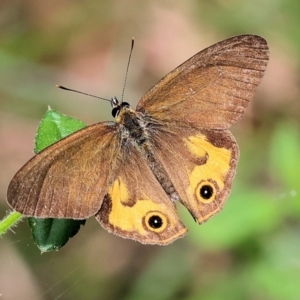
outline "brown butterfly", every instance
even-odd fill
[[[164,77],[143,96],[134,111],[127,102],[120,102],[115,98],[111,99],[112,113],[117,122],[103,122],[89,126],[53,144],[32,158],[13,178],[8,189],[7,200],[11,207],[24,215],[45,218],[59,218],[82,219],[94,216],[105,229],[122,237],[133,239],[145,244],[166,245],[185,235],[187,230],[178,217],[175,206],[176,202],[180,201],[200,224],[204,222],[221,210],[230,192],[239,156],[239,151],[236,141],[228,129],[241,118],[264,74],[269,58],[268,43],[261,37],[253,35],[241,35],[220,42],[196,54]]]

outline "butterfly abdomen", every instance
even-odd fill
[[[155,157],[152,151],[152,146],[147,143],[146,142],[143,146],[142,152],[146,158],[149,165],[156,178],[164,190],[168,195],[173,202],[178,201],[180,201],[180,198],[166,171],[162,165]]]

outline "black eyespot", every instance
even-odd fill
[[[155,229],[156,229],[160,228],[163,224],[163,221],[161,217],[156,215],[151,216],[148,220],[148,222],[149,226]]]
[[[207,200],[211,198],[212,197],[214,192],[213,188],[209,185],[203,185],[200,189],[200,194],[202,198]]]
[[[112,116],[115,118],[118,114],[120,110],[120,109],[119,105],[118,107],[114,107],[112,110]]]

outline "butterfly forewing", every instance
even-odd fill
[[[7,199],[8,203],[16,210],[24,215],[49,218],[75,218],[83,219],[95,214],[99,209],[107,190],[109,182],[112,176],[117,156],[119,155],[120,147],[116,129],[116,124],[111,122],[106,122],[93,125],[85,128],[67,137],[44,150],[34,157],[22,168],[17,173],[12,180],[8,188]]]
[[[222,129],[230,127],[233,124],[242,116],[247,106],[262,78],[266,68],[269,56],[268,46],[265,40],[261,37],[253,35],[244,35],[231,38],[216,44],[198,53],[168,74],[145,94],[137,105],[137,110],[149,115],[155,119],[164,122],[179,122],[199,128],[214,129]]]

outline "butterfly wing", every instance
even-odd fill
[[[168,176],[173,184],[183,203],[197,221],[202,223],[221,210],[229,194],[239,156],[239,150],[234,138],[228,130],[199,130],[174,127],[175,128],[164,128],[159,131],[153,131],[151,138],[154,153],[166,171]]]
[[[212,129],[223,129],[228,128],[238,120],[243,114],[247,106],[264,74],[267,64],[269,56],[268,46],[265,40],[261,37],[253,35],[243,35],[231,38],[218,43],[198,53],[168,74],[162,79],[143,96],[137,106],[137,110],[163,122],[172,122],[189,124],[194,127]]]
[[[106,195],[100,210],[95,217],[105,229],[124,238],[129,238],[145,244],[167,245],[176,239],[184,236],[187,230],[181,222],[178,217],[175,206],[169,199],[150,169],[145,159],[137,148],[131,144],[121,147],[124,151],[119,161],[119,166],[116,171],[115,180],[109,188],[108,194]]]
[[[95,214],[99,209],[104,197],[107,192],[109,181],[112,177],[116,159],[120,151],[120,145],[117,134],[116,128],[117,124],[112,122],[103,122],[84,128],[48,147],[39,153],[20,169],[10,183],[7,195],[7,200],[12,208],[25,215],[38,217],[55,218],[64,218],[83,219]]]

